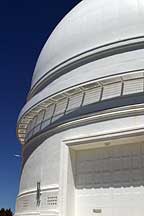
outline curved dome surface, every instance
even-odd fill
[[[22,168],[19,193],[17,197],[15,216],[47,216],[88,216],[97,213],[104,216],[121,215],[143,216],[144,208],[144,136],[144,4],[144,0],[82,0],[61,22],[56,28],[45,45],[38,60],[33,77],[32,86],[28,99],[19,116],[17,128],[17,135],[22,145]]]
[[[61,67],[64,63],[68,64],[70,60],[71,61],[75,61],[75,57],[76,57],[84,53],[89,53],[89,51],[93,50],[102,46],[105,46],[112,43],[116,43],[125,40],[142,37],[144,36],[144,4],[143,0],[100,0],[102,1],[94,0],[85,0],[81,2],[69,13],[64,18],[60,23],[55,29],[46,43],[39,57],[34,73],[32,83],[32,89],[35,84],[42,80],[49,74],[54,72],[53,70],[60,66]]]

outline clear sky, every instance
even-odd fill
[[[0,109],[1,113],[0,136],[0,208],[11,208],[14,212],[15,205],[15,201],[19,185],[21,161],[20,158],[14,157],[14,154],[20,154],[21,150],[21,147],[16,137],[16,123],[19,112],[25,102],[26,96],[30,87],[30,84],[35,64],[40,51],[51,32],[64,15],[76,4],[81,0],[4,0],[0,2],[0,78]]]

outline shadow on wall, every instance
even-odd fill
[[[75,167],[72,169],[76,171],[74,175],[75,181],[75,186],[77,189],[108,188],[133,187],[144,186],[144,144],[125,144],[123,145],[114,146],[108,147],[103,147],[91,150],[84,150],[75,152],[76,157]]]

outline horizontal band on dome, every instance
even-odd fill
[[[144,88],[144,73],[142,72],[136,73],[131,73],[124,76],[118,76],[114,78],[102,80],[97,82],[90,83],[86,85],[78,86],[77,88],[68,90],[51,98],[46,99],[34,107],[19,120],[17,131],[19,139],[24,143],[26,142],[37,133],[53,123],[63,116],[67,115],[67,114],[91,104],[96,104],[98,108],[98,106],[104,101],[111,99],[117,98],[121,101],[124,96],[132,95],[140,92],[143,96]]]
[[[80,54],[73,57],[63,62],[52,69],[43,75],[34,85],[31,89],[30,91],[27,99],[29,100],[43,89],[52,82],[61,76],[75,69],[91,62],[93,62],[100,59],[109,57],[111,56],[120,54],[141,49],[144,49],[144,35],[140,37],[132,38],[108,44],[92,49]],[[126,44],[128,43],[127,42],[131,41],[131,43]]]
[[[58,191],[59,187],[59,185],[55,184],[51,185],[49,187],[41,188],[41,192],[47,192],[53,190]],[[20,193],[17,197],[17,198],[21,198],[26,196],[27,195],[36,194],[37,190],[36,189],[34,190],[29,190],[26,192]]]

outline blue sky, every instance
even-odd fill
[[[15,201],[18,191],[20,176],[21,162],[20,158],[14,157],[14,154],[20,154],[21,150],[21,147],[16,137],[16,123],[19,112],[22,106],[24,105],[29,88],[35,64],[40,51],[51,32],[64,15],[75,5],[81,0],[54,0],[56,1],[46,0],[41,1],[39,0],[5,0],[0,2],[0,77],[1,75],[0,84],[0,109],[1,113],[0,136],[0,202],[0,208],[11,208],[14,212],[15,205]]]

